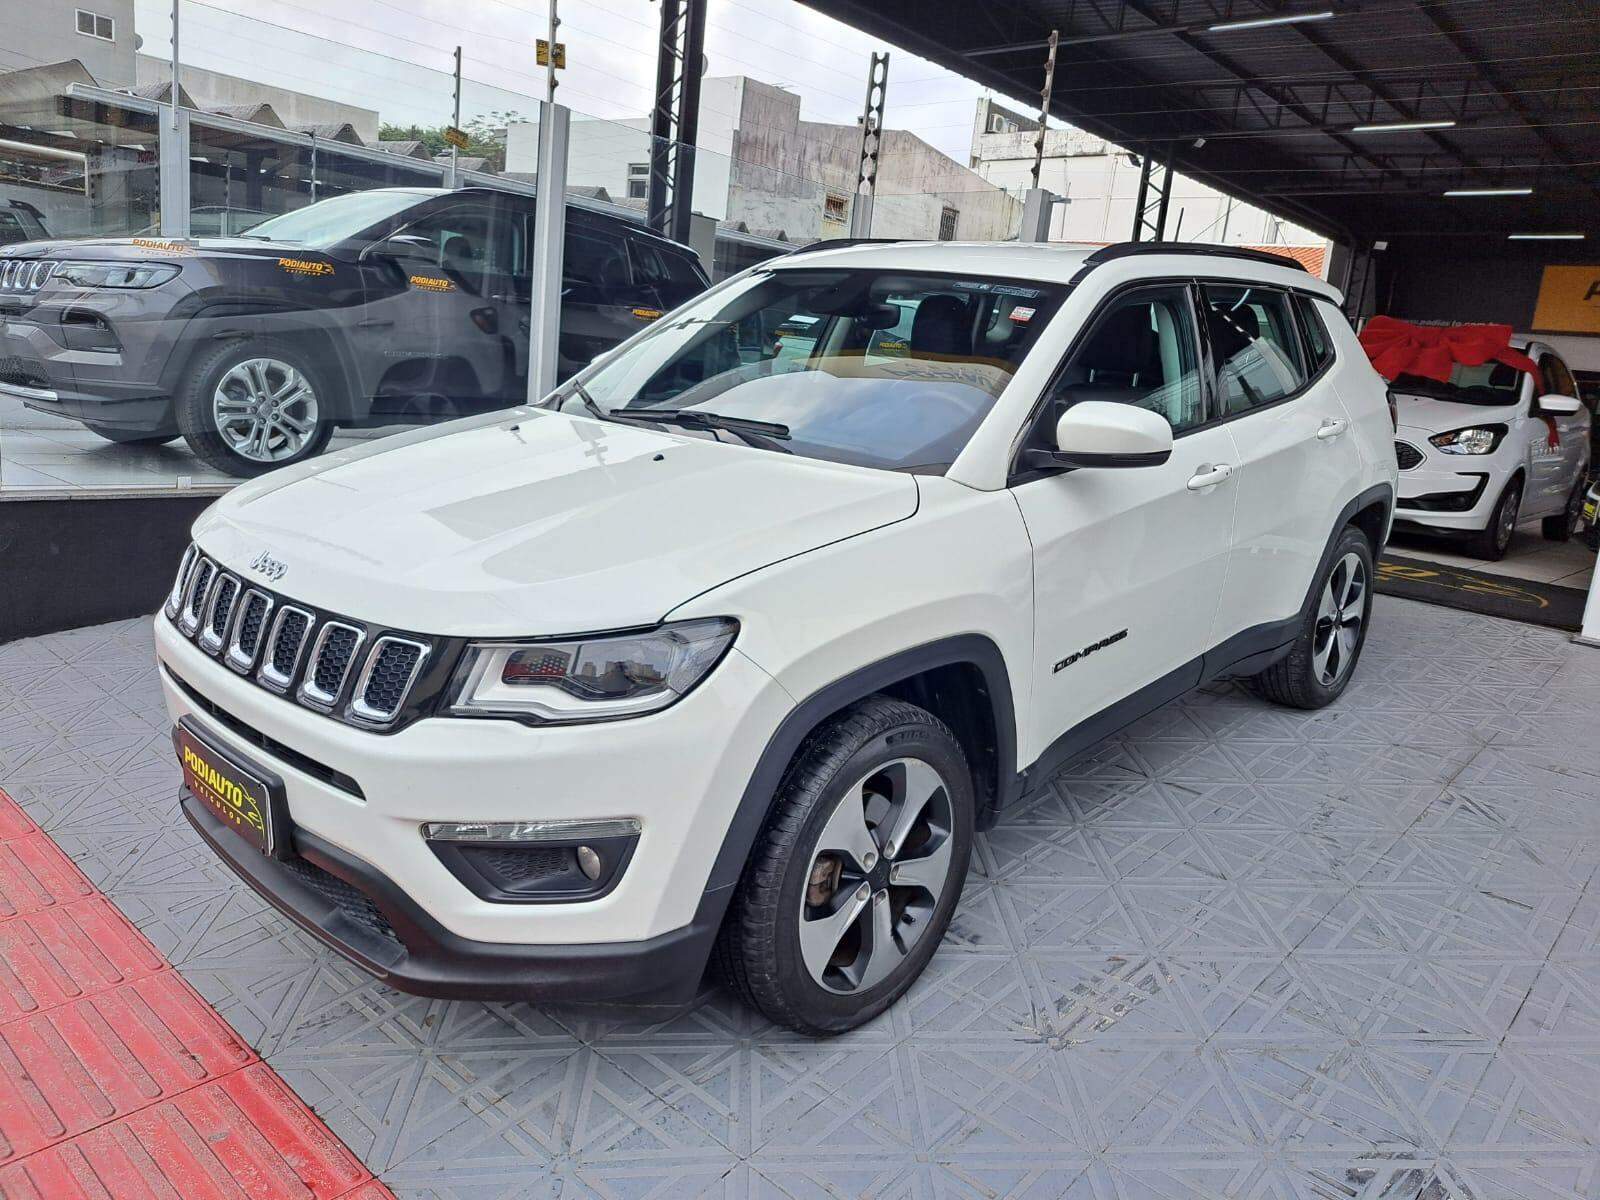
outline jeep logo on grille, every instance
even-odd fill
[[[287,564],[273,557],[268,552],[263,551],[254,558],[249,565],[251,570],[256,571],[272,581],[280,580],[287,573]]]

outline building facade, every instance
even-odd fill
[[[24,20],[6,21],[5,38],[0,47],[0,71],[19,70],[76,60],[102,85],[118,89],[136,85],[135,57],[140,44],[134,28],[135,0],[8,0],[4,8],[27,12]]]
[[[1066,200],[1052,210],[1050,241],[1112,242],[1128,240],[1133,228],[1141,168],[1138,156],[1101,138],[1069,126],[1047,127],[1039,185]],[[1254,246],[1326,246],[1326,239],[1258,208],[1233,199],[1200,182],[1179,175],[1174,177],[1166,224],[1168,239]],[[1012,190],[1030,187],[1038,125],[1036,119],[1007,108],[987,97],[977,101],[971,149],[971,170],[998,186]]]

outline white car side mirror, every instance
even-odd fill
[[[1036,457],[1029,465],[1086,468],[1129,468],[1161,465],[1167,461],[1173,449],[1173,431],[1168,421],[1159,414],[1129,404],[1101,401],[1082,401],[1068,408],[1056,422],[1056,451],[1033,452]]]
[[[1576,398],[1561,394],[1549,394],[1539,397],[1537,404],[1541,412],[1551,415],[1563,416],[1576,415],[1582,408],[1582,402]]]

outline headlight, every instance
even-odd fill
[[[117,262],[64,262],[57,267],[54,279],[76,286],[92,288],[142,289],[155,287],[175,277],[179,272],[179,267],[169,264],[125,263]]]
[[[1492,453],[1499,445],[1508,430],[1505,425],[1488,425],[1462,429],[1433,436],[1429,439],[1430,443],[1446,454],[1482,455]]]
[[[641,632],[602,635],[558,641],[469,644],[450,688],[449,711],[454,714],[526,717],[548,722],[581,722],[639,715],[667,708],[695,687],[719,661],[737,634],[737,622],[723,617],[676,622]]]

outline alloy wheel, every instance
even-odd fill
[[[232,452],[249,461],[266,463],[281,462],[299,454],[318,432],[319,410],[316,394],[309,381],[297,368],[279,359],[262,357],[244,360],[230,368],[217,384],[212,399],[212,413],[217,431]]]
[[[1367,599],[1367,571],[1363,560],[1356,552],[1349,552],[1342,557],[1331,572],[1320,601],[1313,639],[1313,666],[1323,687],[1332,687],[1348,672],[1360,643]]]
[[[801,956],[813,980],[833,993],[854,994],[882,982],[907,957],[929,927],[952,870],[952,803],[943,777],[926,761],[906,757],[878,767],[846,791],[821,831],[809,865],[798,914]]]

